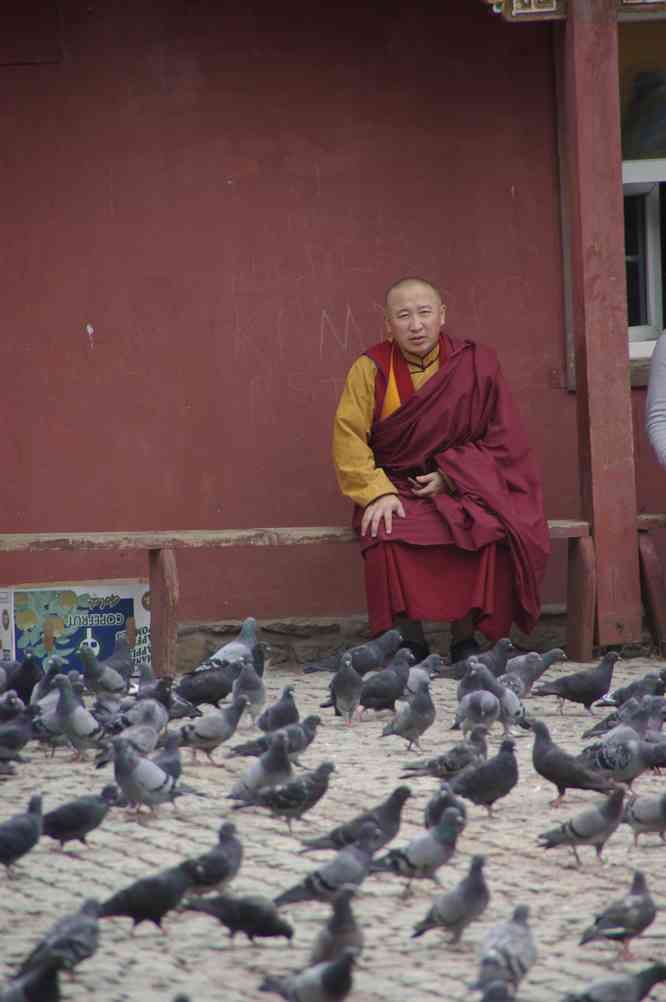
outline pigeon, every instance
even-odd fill
[[[655,673],[647,673],[642,678],[636,679],[601,698],[595,705],[600,706],[607,706],[622,707],[629,699],[634,698],[640,699],[643,695],[658,695],[663,696],[666,692],[666,685],[664,679]]]
[[[59,697],[55,712],[55,718],[56,722],[74,749],[73,760],[84,760],[86,749],[97,746],[105,733],[105,729],[86,708],[79,703],[73,693],[71,683],[68,677],[63,675],[56,675],[54,685],[58,689]]]
[[[307,749],[314,739],[318,727],[321,723],[321,718],[316,715],[311,715],[298,723],[290,725],[283,730],[287,737],[287,746],[290,759],[293,763],[298,763],[298,757]],[[267,751],[276,732],[269,735],[263,735],[254,740],[230,748],[226,757],[259,757]]]
[[[231,939],[239,932],[244,933],[249,940],[254,943],[255,938],[284,937],[290,942],[293,936],[293,927],[279,915],[277,908],[271,900],[257,895],[234,898],[226,895],[219,895],[213,897],[191,900],[184,905],[186,909],[208,915],[216,919],[227,928]]]
[[[478,690],[466,694],[458,705],[451,729],[456,730],[461,728],[465,737],[476,725],[482,725],[487,732],[501,716],[501,705],[497,697],[492,693],[485,690]]]
[[[329,901],[333,900],[337,891],[345,884],[359,885],[364,881],[369,872],[373,854],[376,850],[381,834],[373,821],[367,821],[361,827],[358,838],[354,843],[344,846],[331,861],[311,873],[302,881],[276,897],[273,902],[278,907],[310,900]]]
[[[21,976],[47,965],[71,971],[82,962],[94,955],[98,946],[98,918],[100,905],[96,899],[90,898],[85,900],[78,911],[67,915],[57,921],[45,934],[19,968],[16,976]]]
[[[245,657],[240,674],[233,684],[232,695],[234,701],[238,701],[242,694],[248,699],[247,711],[255,724],[263,708],[266,698],[265,684],[262,677],[258,674],[251,659]]]
[[[666,981],[666,964],[658,962],[636,973],[617,975],[596,981],[581,991],[568,993],[564,996],[562,1002],[639,1002],[647,996],[656,983]]]
[[[566,701],[582,704],[588,712],[592,712],[591,705],[604,696],[610,689],[614,667],[620,656],[616,651],[609,651],[595,668],[583,670],[572,674],[561,676],[549,683],[543,684],[533,690],[533,695],[538,697],[553,695],[558,697],[559,703],[559,712],[562,713]]]
[[[47,962],[42,965],[11,981],[5,990],[0,993],[0,1002],[60,1002],[62,996],[60,990],[57,961],[53,963]]]
[[[283,689],[280,699],[275,703],[264,709],[257,719],[257,727],[264,732],[268,733],[298,722],[300,718],[299,712],[294,699],[294,686],[289,685]]]
[[[352,660],[352,665],[361,677],[369,671],[381,670],[400,647],[403,641],[403,637],[399,630],[391,629],[375,639],[349,649],[319,664],[315,663],[305,664],[304,674],[320,671],[335,671],[339,668],[343,654],[349,654]]]
[[[228,799],[250,800],[257,791],[270,787],[278,786],[288,782],[292,776],[292,768],[288,753],[288,740],[284,731],[279,731],[274,733],[268,750],[249,766],[233,786],[228,795]]]
[[[150,760],[170,776],[177,782],[180,778],[182,773],[182,760],[180,752],[180,733],[167,733],[163,740],[162,747],[152,755]]]
[[[504,637],[498,640],[492,648],[476,656],[480,662],[488,668],[496,678],[505,673],[507,669],[507,662],[515,653],[515,648],[509,638]]]
[[[159,734],[151,724],[137,724],[123,729],[118,735],[127,740],[135,751],[142,755],[148,756],[154,751],[158,744]],[[113,751],[111,741],[103,741],[101,749],[95,758],[95,765],[97,769],[102,768],[113,761]]]
[[[210,764],[221,768],[222,763],[213,760],[213,752],[222,744],[230,739],[235,733],[239,722],[249,703],[247,695],[240,695],[227,707],[221,710],[214,710],[202,716],[190,723],[182,725],[179,732],[180,745],[191,747],[192,761],[196,765],[196,757],[199,750],[206,755]]]
[[[33,688],[30,697],[30,703],[36,703],[41,701],[48,693],[53,691],[53,682],[56,675],[62,673],[66,672],[67,664],[66,660],[56,655],[54,655],[44,662],[45,668],[44,674]]]
[[[99,913],[100,918],[122,916],[132,918],[134,927],[145,921],[151,921],[160,928],[166,914],[179,905],[184,895],[196,878],[199,871],[198,864],[193,860],[186,860],[181,863],[152,875],[138,880],[117,892],[101,905]]]
[[[42,800],[41,795],[37,794],[31,797],[26,812],[15,815],[0,824],[0,864],[5,866],[8,877],[12,877],[14,864],[37,844],[42,833]]]
[[[139,724],[151,724],[159,734],[166,727],[169,721],[172,696],[173,679],[167,675],[158,679],[152,697],[139,699],[135,701],[130,701],[130,705],[121,713],[119,722],[122,727]]]
[[[292,779],[286,784],[256,791],[246,801],[233,806],[234,811],[250,807],[267,807],[273,816],[286,818],[291,833],[293,820],[302,818],[305,813],[315,806],[328,790],[329,778],[335,767],[333,761],[325,761],[320,764],[316,770],[309,772],[303,777]]]
[[[638,845],[638,841],[641,834],[658,833],[662,842],[666,842],[666,793],[663,794],[636,796],[625,803],[623,822],[629,825],[632,829],[634,837],[634,845]]]
[[[448,779],[454,776],[470,765],[477,765],[486,760],[487,754],[486,729],[480,724],[471,729],[468,739],[454,744],[445,752],[430,759],[414,761],[403,766],[403,772],[400,778],[410,778],[420,776],[429,776],[439,779]]]
[[[436,712],[430,693],[430,685],[428,681],[421,681],[417,691],[412,700],[399,710],[393,720],[384,727],[381,736],[396,735],[407,741],[408,752],[414,744],[420,749],[419,739],[434,723]]]
[[[199,894],[214,890],[223,890],[237,875],[241,866],[243,855],[243,849],[242,844],[238,836],[236,826],[230,822],[226,822],[221,825],[218,834],[218,844],[210,850],[196,857],[193,861],[197,864],[197,868],[193,875],[192,892]]]
[[[115,782],[121,790],[129,804],[134,805],[138,816],[143,803],[153,812],[164,802],[173,802],[178,796],[190,793],[200,795],[189,786],[178,786],[176,780],[158,765],[134,751],[125,739],[116,736],[113,740]]]
[[[377,712],[385,710],[390,710],[395,713],[395,702],[403,696],[407,681],[410,667],[407,663],[401,667],[385,668],[363,681],[359,702],[360,715],[369,708]]]
[[[548,849],[563,845],[569,845],[579,866],[581,862],[576,846],[587,845],[594,846],[599,860],[602,861],[602,854],[605,844],[621,823],[625,792],[624,787],[618,787],[601,803],[586,808],[577,814],[569,821],[539,835],[538,840],[542,848]]]
[[[362,829],[368,822],[372,822],[378,830],[375,850],[383,848],[397,835],[400,826],[402,810],[405,802],[412,795],[409,786],[402,785],[394,789],[390,795],[376,806],[333,829],[326,835],[311,839],[303,840],[301,852],[322,849],[340,849],[355,842],[358,838]]]
[[[500,799],[508,795],[516,785],[519,777],[517,760],[515,753],[515,741],[509,737],[502,740],[498,753],[479,766],[470,766],[453,778],[450,789],[453,793],[470,800],[476,805],[485,807],[489,817],[493,817],[493,805]]]
[[[490,899],[490,894],[483,871],[486,860],[485,855],[473,855],[467,876],[449,891],[436,896],[426,917],[415,926],[412,938],[416,938],[433,929],[451,932],[450,944],[455,944],[459,942],[466,927],[481,916],[487,907]]]
[[[112,669],[121,675],[127,689],[131,677],[135,667],[131,648],[130,648],[126,631],[119,631],[115,634],[114,641],[114,648],[112,654],[107,658],[99,662],[101,668],[108,668]]]
[[[255,617],[247,617],[242,624],[237,638],[224,644],[205,661],[194,670],[200,672],[207,670],[211,661],[232,663],[241,661],[245,657],[251,658],[257,643],[257,625]]]
[[[356,892],[356,887],[350,885],[341,887],[336,893],[331,903],[332,907],[332,913],[325,925],[319,932],[310,952],[309,961],[310,965],[329,962],[333,960],[345,949],[352,949],[359,956],[364,946],[364,935],[355,918],[351,906],[351,902]]]
[[[82,644],[78,652],[82,663],[84,680],[88,690],[96,695],[123,695],[128,687],[126,681],[119,672],[105,664],[98,662],[95,654],[86,644]]]
[[[35,720],[39,718],[41,712],[38,705],[29,705],[10,721],[0,724],[0,751],[19,753],[35,735]]]
[[[619,708],[615,710],[594,725],[583,732],[581,736],[585,739],[605,735],[619,725],[626,724],[633,727],[637,718],[638,730],[634,729],[637,735],[644,730],[643,721],[647,727],[648,708],[642,706],[638,699],[632,697]]]
[[[510,658],[507,663],[506,674],[520,678],[524,687],[524,691],[520,699],[530,695],[534,684],[553,664],[567,659],[564,651],[559,648],[553,648],[543,654],[532,652]]]
[[[358,672],[353,667],[351,654],[344,654],[341,659],[340,666],[329,683],[332,703],[335,707],[336,713],[342,716],[347,725],[351,725],[354,715],[358,709],[363,685],[362,679]]]
[[[45,673],[35,656],[29,652],[24,658],[23,662],[2,662],[6,672],[6,689],[13,689],[26,706],[30,703],[33,689],[43,678]]]
[[[428,655],[425,659],[411,666],[405,690],[405,694],[410,697],[416,693],[418,687],[418,683],[423,681],[430,682],[433,678],[437,678],[439,670],[445,665],[443,659],[440,654],[433,653]]]
[[[103,822],[112,806],[118,801],[118,790],[115,785],[109,784],[103,788],[100,794],[87,794],[66,803],[43,815],[43,834],[57,841],[62,849],[67,842],[77,840],[87,846],[86,837]]]
[[[233,668],[219,663],[210,666],[204,671],[199,668],[181,677],[179,682],[175,689],[176,694],[196,707],[206,703],[217,708],[220,701],[225,699],[231,694],[236,677],[240,674],[242,663],[238,661]]]
[[[370,868],[371,873],[392,872],[407,878],[407,882],[404,892],[405,896],[409,893],[413,879],[430,879],[439,884],[438,869],[449,861],[455,852],[458,835],[465,823],[456,808],[447,808],[436,826],[428,831],[420,832],[403,847],[391,850],[384,856],[372,861]]]
[[[603,912],[595,917],[594,924],[583,932],[580,942],[581,946],[596,939],[605,939],[622,943],[622,949],[618,958],[624,961],[634,960],[629,948],[630,941],[639,935],[652,924],[656,916],[656,908],[654,900],[648,890],[644,874],[639,870],[635,870],[629,892],[626,896],[611,902]]]
[[[608,793],[614,788],[612,781],[600,773],[587,769],[572,755],[553,742],[548,728],[545,723],[537,719],[530,719],[530,726],[534,733],[532,760],[535,771],[544,778],[556,786],[559,796],[551,802],[551,806],[559,807],[563,800],[567,789],[580,789]]]
[[[609,775],[617,782],[626,783],[630,788],[634,780],[647,770],[666,766],[666,740],[658,744],[640,740],[636,737],[630,738],[619,737],[614,740],[601,741],[584,748],[577,758],[586,768],[602,771]]]
[[[456,692],[456,697],[459,702],[469,693],[481,690],[490,692],[500,699],[502,694],[503,688],[492,672],[475,657],[469,657],[468,662],[468,668],[463,678],[459,683]]]
[[[460,814],[465,823],[467,819],[467,812],[465,801],[453,792],[448,782],[442,782],[438,791],[429,799],[424,810],[424,828],[429,829],[435,827],[438,823],[445,810],[450,807],[454,807]]]
[[[353,949],[345,949],[334,960],[306,968],[300,972],[280,978],[269,976],[259,985],[259,991],[275,993],[289,1002],[341,1002],[350,994],[353,982],[352,970],[356,954]]]
[[[514,992],[518,989],[521,980],[537,960],[537,951],[534,937],[528,922],[529,910],[526,905],[517,905],[510,920],[500,922],[488,931],[482,942],[480,952],[480,968],[478,982],[473,986],[483,990],[494,982],[499,982]]]
[[[11,721],[26,709],[26,705],[18,696],[15,690],[10,689],[0,696],[0,724]]]

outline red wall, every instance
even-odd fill
[[[432,17],[405,5],[334,10],[297,2],[251,5],[252,13],[226,13],[214,2],[112,4],[64,1],[61,62],[0,66],[3,153],[0,170],[4,334],[0,346],[5,435],[0,436],[0,530],[57,531],[207,528],[346,522],[350,507],[339,497],[329,457],[331,419],[346,370],[360,350],[382,337],[380,306],[385,286],[404,273],[419,273],[442,285],[452,330],[497,346],[544,471],[548,513],[552,518],[578,515],[574,397],[556,386],[564,358],[551,29],[548,25],[507,26],[478,0],[449,0]],[[363,609],[359,556],[348,547],[180,554],[183,618],[347,613]],[[2,556],[0,581],[129,576],[144,569],[140,556]],[[545,599],[561,600],[562,561],[553,562]],[[14,43],[21,56],[31,52],[24,24]]]

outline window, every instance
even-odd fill
[[[624,161],[623,166],[625,236],[625,249],[630,358],[650,358],[656,339],[664,330],[664,265],[666,261],[666,159]]]

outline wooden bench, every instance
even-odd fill
[[[312,526],[223,530],[195,530],[147,532],[47,533],[20,533],[0,534],[0,552],[33,552],[107,550],[143,550],[148,552],[148,572],[151,595],[151,641],[153,662],[157,674],[174,674],[176,661],[177,610],[180,595],[175,550],[255,546],[288,546],[356,542],[355,533],[348,527],[316,527]],[[594,634],[596,575],[593,543],[588,522],[569,520],[552,520],[548,523],[551,540],[568,540],[567,610],[567,645],[569,656],[577,660],[591,659]]]

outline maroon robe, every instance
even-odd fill
[[[478,627],[491,641],[508,633],[512,620],[526,633],[534,627],[540,612],[539,589],[550,549],[547,524],[544,517],[541,486],[521,422],[502,375],[496,354],[491,348],[444,334],[440,336],[440,370],[384,421],[374,420],[369,441],[377,466],[383,468],[396,487],[407,517],[394,516],[392,535],[387,535],[382,521],[376,538],[366,535],[359,540],[365,560],[369,620],[373,634],[390,628],[397,613],[406,613],[410,618],[452,622],[476,610]],[[412,494],[407,478],[437,469],[449,475],[456,491],[421,499]],[[390,347],[385,341],[365,352],[377,364],[375,416],[379,414],[387,382]],[[354,513],[354,527],[359,531],[362,511],[358,506]],[[396,351],[393,362],[408,369],[405,359]],[[395,374],[399,387],[405,386],[404,372]]]

